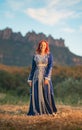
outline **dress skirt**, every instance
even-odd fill
[[[29,111],[27,115],[37,115],[48,114],[52,114],[57,112],[56,105],[55,107],[54,94],[53,89],[52,82],[50,79],[49,82],[46,86],[44,83],[44,77],[40,74],[38,79],[36,78],[33,79],[33,84],[31,88],[30,89],[30,102]]]

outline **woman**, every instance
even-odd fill
[[[36,115],[49,114],[53,114],[57,112],[56,106],[55,105],[53,89],[51,78],[51,75],[53,63],[53,59],[51,54],[49,50],[50,50],[47,41],[43,40],[39,42],[39,44],[36,51],[35,55],[33,57],[32,63],[32,67],[28,80],[29,86],[31,87],[30,96],[30,100],[29,113],[28,111],[27,115]]]

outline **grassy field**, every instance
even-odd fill
[[[82,130],[82,66],[74,67],[55,67],[54,66],[52,79],[53,83],[55,96],[55,99],[57,106],[58,111],[56,115],[55,116],[51,115],[33,116],[28,116],[26,115],[28,110],[29,96],[30,98],[29,91],[29,87],[26,81],[27,80],[27,76],[29,72],[30,68],[12,67],[4,66],[5,65],[0,65],[0,130]]]
[[[82,107],[74,107],[62,105],[57,105],[58,112],[55,116],[51,115],[34,116],[28,116],[26,115],[28,110],[28,104],[24,105],[0,105],[0,130],[82,130]]]

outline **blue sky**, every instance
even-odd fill
[[[6,28],[6,27],[10,27],[15,32],[21,32],[23,36],[29,31],[34,31],[37,33],[38,33],[42,32],[48,36],[49,35],[51,35],[56,39],[62,38],[65,39],[65,44],[70,50],[72,52],[77,55],[82,56],[82,0],[0,0],[0,30],[2,30]]]

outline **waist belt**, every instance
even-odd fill
[[[46,64],[40,64],[42,63],[36,65],[39,66],[46,67],[48,65]]]

